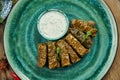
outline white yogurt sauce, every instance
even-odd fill
[[[63,35],[67,32],[68,28],[68,20],[64,14],[58,11],[52,10],[50,11],[49,11],[42,15],[40,19],[39,18],[38,27],[39,31],[42,36],[47,39],[53,40],[61,38],[63,36],[65,36]]]

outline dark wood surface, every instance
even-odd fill
[[[119,36],[118,48],[114,61],[111,67],[107,73],[104,77],[103,80],[120,80],[120,38]],[[120,0],[104,0],[107,4],[111,10],[115,18],[117,25],[118,29],[118,33],[120,36]],[[4,58],[5,58],[4,53],[3,41],[3,37],[4,31],[5,23],[4,21],[1,25],[0,23],[0,60]],[[13,79],[9,74],[11,71],[11,69],[9,65],[8,64],[7,69],[0,71],[0,80],[8,80],[6,79],[10,80],[14,80]]]

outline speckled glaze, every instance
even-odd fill
[[[9,62],[14,71],[15,71],[22,80],[100,80],[105,74],[108,70],[113,61],[116,51],[117,47],[118,39],[116,24],[112,15],[109,9],[103,0],[19,0],[16,6],[15,6],[10,14],[5,27],[4,40],[5,51]],[[76,19],[88,20],[92,20],[96,22],[96,26],[95,26],[98,30],[97,36],[92,40],[94,40],[94,44],[93,44],[89,53],[83,57],[81,61],[68,67],[55,69],[53,70],[48,69],[48,67],[39,68],[37,65],[37,55],[38,57],[37,50],[37,44],[41,42],[45,42],[48,41],[41,36],[40,36],[38,31],[37,28],[37,21],[40,14],[47,9],[57,9],[61,10],[66,14],[69,19],[69,20]]]

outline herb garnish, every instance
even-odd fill
[[[60,61],[60,47],[57,46],[56,50],[57,56],[57,60]]]
[[[89,31],[85,34],[87,35],[84,35],[81,43],[83,43],[92,33],[93,32]]]

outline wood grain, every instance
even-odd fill
[[[118,49],[113,63],[111,67],[107,73],[104,77],[103,80],[120,80],[120,37],[119,38]],[[104,0],[107,4],[111,10],[115,18],[117,24],[118,30],[118,34],[120,35],[120,0]],[[4,51],[3,44],[3,34],[5,23],[4,21],[1,25],[0,23],[0,59],[3,58]],[[0,80],[7,80],[7,77],[8,79],[8,80],[14,80],[12,78],[10,79],[10,76],[8,74],[8,71],[3,70],[3,71],[0,75]],[[9,76],[8,78],[7,75],[8,75]],[[10,67],[9,65],[8,67]]]
[[[116,55],[116,56],[112,65],[110,69],[106,75],[104,76],[103,80],[120,80],[120,36],[119,38],[118,49]],[[105,0],[105,1],[110,8],[115,18],[117,24],[118,30],[118,35],[120,35],[120,0]]]

